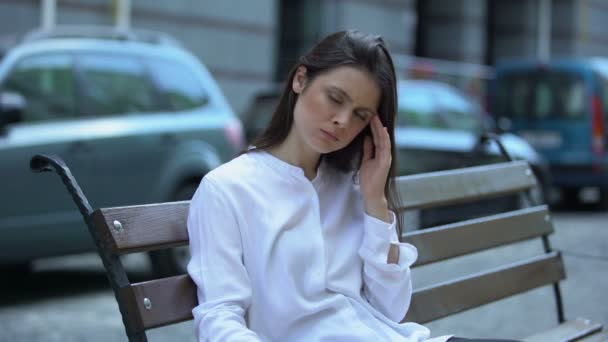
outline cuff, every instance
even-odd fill
[[[411,266],[417,258],[418,254],[416,247],[410,244],[399,242],[396,230],[396,217],[394,212],[390,211],[391,219],[391,223],[387,223],[374,217],[365,214],[364,219],[364,234],[362,243],[358,254],[363,258],[365,262],[370,262],[382,269],[388,271],[399,271],[406,267]],[[388,254],[391,244],[399,246],[400,252],[398,264],[391,264],[387,263]]]

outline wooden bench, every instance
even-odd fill
[[[601,333],[602,325],[582,319],[566,321],[562,307],[559,281],[565,279],[565,271],[561,255],[550,247],[548,236],[553,230],[550,213],[545,205],[530,205],[521,209],[412,232],[405,233],[405,240],[415,245],[420,253],[414,268],[469,254],[532,239],[542,241],[542,250],[536,256],[490,269],[456,277],[447,281],[415,289],[411,305],[405,320],[423,323],[428,322],[543,286],[551,288],[557,309],[555,315],[558,321],[555,328],[529,337],[525,341],[608,341],[608,334]],[[66,165],[58,157],[36,156],[31,161],[31,170],[40,171],[54,169],[61,177],[74,199],[97,246],[120,310],[129,341],[146,341],[146,330],[192,319],[191,309],[197,305],[196,288],[187,274],[138,283],[130,283],[119,257],[126,254],[188,245],[186,221],[189,201],[110,208],[92,209]],[[403,210],[412,210],[476,200],[508,194],[519,193],[523,196],[537,184],[527,162],[510,161],[503,163],[400,177],[397,182],[403,200]]]

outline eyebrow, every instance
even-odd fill
[[[353,102],[352,98],[342,89],[338,87],[334,86],[329,86],[329,88],[342,94],[343,96],[347,98],[349,102]],[[376,111],[366,107],[358,108],[358,109],[363,110],[369,112],[370,116],[373,116],[376,112]]]

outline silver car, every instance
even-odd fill
[[[496,125],[477,103],[453,86],[441,82],[428,80],[400,80],[398,84],[398,114],[395,141],[398,152],[399,174],[403,175],[481,165],[505,160],[494,141],[478,147],[481,133],[496,131]],[[511,158],[525,160],[531,165],[541,189],[532,192],[532,200],[536,203],[545,202],[545,194],[549,186],[551,177],[546,160],[524,139],[511,133],[502,133],[497,135]],[[476,216],[504,210],[504,206],[517,207],[519,198],[504,198],[495,200],[485,200],[477,205],[455,206],[432,211],[423,211],[419,213],[419,220],[414,226],[432,226],[460,219],[464,216]]]
[[[241,123],[222,94],[216,82],[201,62],[184,48],[161,35],[131,32],[127,35],[104,28],[65,28],[61,30],[31,36],[9,50],[0,63],[0,235],[0,265],[10,266],[25,265],[38,258],[90,251],[94,246],[81,217],[59,180],[50,175],[35,175],[28,171],[29,159],[36,154],[55,154],[61,156],[71,169],[93,207],[105,207],[189,199],[205,173],[235,156],[245,146]],[[187,258],[187,249],[157,252],[151,258],[158,272],[166,275],[182,272]]]

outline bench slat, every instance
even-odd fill
[[[549,330],[524,338],[523,341],[528,342],[543,342],[547,341],[558,342],[566,342],[575,341],[583,337],[585,337],[602,330],[602,325],[585,319],[577,318],[577,319],[569,321]],[[589,337],[593,339],[593,336]]]
[[[451,170],[434,172],[408,176],[401,176],[396,180],[402,202],[402,210],[424,208],[465,202],[507,194],[529,189],[536,185],[536,180],[527,162],[523,161],[500,163],[488,165]]]
[[[111,253],[120,255],[130,253],[147,251],[179,246],[188,244],[188,236],[186,223],[189,205],[190,201],[181,201],[156,204],[98,209],[93,213],[92,217],[97,227],[99,227],[101,237],[105,245]],[[123,229],[117,230],[114,226],[114,221],[119,221]]]
[[[578,342],[608,342],[608,332],[602,332],[600,333],[594,334],[590,336],[588,336],[582,339],[577,341]]]
[[[461,279],[457,281],[438,285],[428,288],[415,291],[406,320],[423,323],[474,307],[565,278],[560,256],[554,252],[542,257],[534,258],[522,263],[513,264],[513,268],[502,268]],[[134,304],[141,317],[144,330],[192,319],[191,309],[197,305],[196,287],[188,275],[181,275],[131,285]],[[467,297],[468,302],[462,300],[462,296],[453,296],[453,291],[476,294]],[[147,297],[151,303],[151,310],[146,309],[144,301]]]
[[[143,330],[159,327],[192,319],[192,309],[197,305],[198,301],[196,293],[196,286],[192,280],[187,274],[139,283],[133,284],[129,290],[133,298],[129,301],[130,305],[134,305],[136,309],[134,312],[139,312]],[[146,297],[151,305],[149,309],[146,308],[145,301]]]
[[[409,233],[405,234],[405,240],[417,247],[419,254],[418,259],[414,266],[419,266],[470,253],[490,248],[545,235],[553,232],[553,226],[549,218],[547,206],[543,205],[490,216],[474,219]]]
[[[405,176],[399,177],[397,181],[404,204],[404,208],[410,209],[447,204],[499,195],[527,189],[535,185],[536,179],[526,173],[529,168],[527,162],[521,161],[446,171],[434,172],[421,175]],[[147,251],[185,245],[189,244],[186,223],[189,201],[97,209],[93,214],[93,219],[100,229],[102,238],[111,253],[122,254]],[[119,221],[123,227],[120,231],[114,229],[114,221]],[[415,192],[418,196],[407,196]]]
[[[553,283],[565,278],[564,268],[560,255],[555,252],[554,252],[490,270],[467,276],[451,281],[434,285],[414,291],[411,305],[405,320],[421,323],[427,322],[475,307],[547,284]]]

